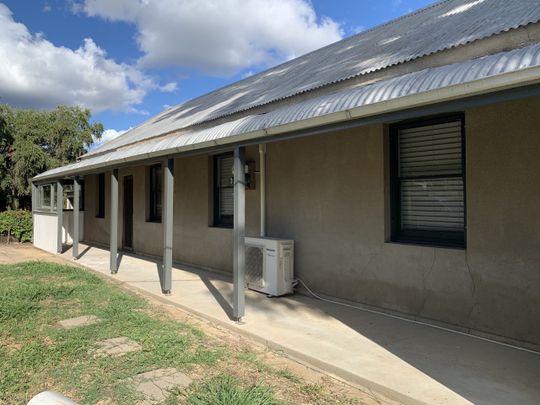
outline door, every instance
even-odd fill
[[[125,176],[123,182],[123,199],[124,203],[123,212],[123,248],[132,250],[133,246],[133,176]]]

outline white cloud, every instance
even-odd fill
[[[94,143],[91,145],[90,150],[93,150],[99,147],[105,143],[111,140],[116,138],[131,129],[130,127],[129,129],[125,130],[106,129],[103,133],[101,139],[99,140],[94,139]]]
[[[356,34],[358,34],[366,30],[366,27],[361,25],[356,25],[351,28],[351,32],[355,35]]]
[[[175,82],[171,82],[164,85],[159,88],[161,92],[173,92],[177,90],[177,83]]]
[[[343,35],[340,25],[329,18],[319,18],[309,0],[115,0],[84,0],[84,10],[86,14],[114,21],[122,21],[134,24],[137,29],[137,43],[144,55],[140,61],[141,66],[152,67],[178,67],[198,69],[206,73],[228,75],[253,66],[264,66],[295,57],[340,39]]]
[[[57,46],[44,38],[43,34],[32,35],[25,25],[14,21],[11,12],[4,4],[0,3],[0,101],[11,105],[36,108],[51,108],[59,104],[76,105],[91,108],[93,112],[107,110],[136,111],[135,105],[141,103],[147,91],[157,87],[153,80],[141,72],[138,68],[121,63],[117,63],[112,59],[108,58],[105,51],[94,43],[93,39],[85,39],[83,44],[76,50]]]

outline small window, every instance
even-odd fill
[[[161,163],[157,165],[150,166],[149,171],[149,221],[154,222],[161,222],[162,214],[162,168]]]
[[[402,242],[447,246],[465,246],[465,206],[463,118],[454,116],[449,118],[397,125],[392,128],[391,138],[392,164],[392,240]]]
[[[98,197],[97,206],[97,210],[96,217],[99,218],[104,218],[105,216],[105,174],[101,172],[98,176],[98,182],[97,199]]]
[[[65,208],[70,209],[74,209],[74,184],[68,184],[64,186],[65,204]],[[79,198],[79,210],[84,211],[84,180],[79,180],[80,187]]]
[[[214,161],[214,226],[223,227],[232,227],[233,223],[234,201],[234,186],[233,165],[234,159],[232,154],[228,153],[223,155],[215,156]]]
[[[52,193],[52,186],[51,184],[47,184],[45,185],[40,185],[39,188],[39,209],[41,210],[45,210],[50,211],[51,209],[51,204],[53,196]]]

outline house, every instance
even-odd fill
[[[245,237],[262,235],[295,240],[295,275],[320,294],[365,304],[521,344],[540,345],[540,2],[536,0],[447,0],[343,40],[167,110],[82,157],[80,161],[42,173],[33,179],[34,245],[47,250],[61,251],[63,244],[71,244],[77,257],[79,239],[110,248],[112,273],[116,272],[119,249],[163,259],[160,277],[164,293],[170,293],[172,261],[234,273],[234,317],[244,316]],[[74,209],[65,210],[64,194]]]

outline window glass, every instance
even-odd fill
[[[162,168],[160,164],[158,165],[154,165],[150,167],[150,188],[150,206],[149,221],[161,221],[162,215]]]
[[[105,174],[101,172],[98,176],[97,195],[97,208],[96,217],[100,218],[104,218],[105,216]]]
[[[393,138],[397,172],[393,174],[393,192],[395,196],[393,209],[394,223],[393,238],[400,241],[452,245],[464,245],[465,227],[465,210],[462,121],[453,120],[415,126],[397,127]]]
[[[51,193],[52,186],[49,184],[45,185],[43,185],[39,186],[40,196],[40,208],[43,209],[49,209],[49,211],[51,207],[52,191]]]
[[[233,165],[234,159],[231,153],[223,155],[216,156],[214,162],[215,166],[214,189],[214,225],[219,226],[224,226],[228,227],[232,226],[233,221],[234,203],[234,186]]]

